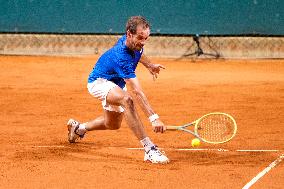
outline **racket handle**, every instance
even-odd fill
[[[166,129],[169,130],[177,130],[181,127],[179,126],[166,126]]]

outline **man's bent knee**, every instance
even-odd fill
[[[134,106],[134,104],[133,100],[131,96],[127,94],[127,96],[126,94],[123,98],[123,100],[122,104],[123,108],[130,108]]]

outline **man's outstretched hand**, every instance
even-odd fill
[[[149,67],[148,68],[148,69],[153,76],[153,80],[157,79],[159,73],[161,69],[165,69],[165,67],[159,64],[153,64]]]
[[[166,131],[166,127],[163,122],[158,119],[152,122],[152,127],[153,131],[157,133],[160,132],[162,133]]]

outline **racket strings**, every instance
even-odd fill
[[[235,130],[235,125],[233,120],[228,116],[221,114],[213,114],[205,117],[198,122],[197,128],[197,132],[200,137],[205,140],[209,142],[213,142],[217,143],[226,141],[230,139],[231,139],[234,134]]]

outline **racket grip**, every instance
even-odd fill
[[[179,126],[166,126],[166,129],[169,130],[177,130],[181,127]]]

